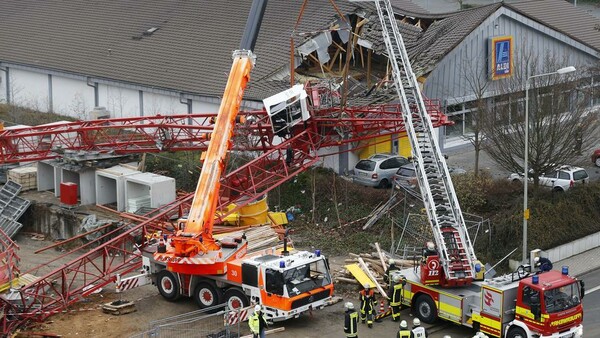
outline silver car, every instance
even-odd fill
[[[410,163],[406,158],[398,155],[380,153],[382,154],[376,154],[366,159],[360,161],[355,165],[353,177],[353,182],[366,186],[382,188],[390,187],[392,182],[392,177],[397,170],[403,165]]]
[[[564,165],[549,173],[539,176],[539,182],[540,186],[550,187],[554,191],[561,192],[565,191],[577,185],[585,184],[589,182],[589,176],[587,172],[584,168],[567,165]],[[523,174],[512,173],[509,177],[509,180],[516,182],[524,180]],[[533,182],[532,171],[531,169],[528,178],[529,182]]]

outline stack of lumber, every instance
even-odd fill
[[[346,264],[343,269],[337,271],[333,271],[334,280],[337,282],[348,283],[359,285],[363,285],[368,283],[377,291],[383,295],[385,295],[384,287],[388,287],[384,283],[383,277],[387,268],[387,263],[390,257],[390,255],[380,249],[378,243],[374,244],[378,252],[356,254],[348,253],[352,257],[344,260]],[[394,258],[396,265],[401,268],[409,267],[413,266],[413,261]]]
[[[253,251],[264,248],[269,247],[275,246],[279,241],[279,235],[271,226],[268,225],[264,226],[253,227],[248,229],[242,230],[238,230],[226,233],[215,235],[215,238],[220,239],[224,239],[234,237],[241,237],[245,233],[248,244],[248,251]]]

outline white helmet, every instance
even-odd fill
[[[257,304],[256,306],[255,304],[254,311],[257,312],[261,311],[261,305]]]
[[[347,310],[351,310],[354,309],[354,306],[352,302],[347,302],[346,304],[345,302],[345,307]]]
[[[400,328],[405,329],[409,328],[408,327],[406,320],[402,320],[400,323]]]
[[[420,326],[420,322],[419,318],[414,318],[413,321],[413,326]]]
[[[365,289],[370,289],[370,284],[369,283],[365,283],[364,286]]]
[[[451,336],[449,335],[444,335],[443,338],[451,338]]]
[[[393,282],[396,283],[400,282],[401,278],[400,275],[396,274],[394,274],[393,277]]]
[[[395,260],[393,259],[389,259],[388,263],[390,264],[388,265],[395,265]]]
[[[435,244],[432,242],[430,241],[426,243],[426,245],[427,249],[431,251],[435,250]]]
[[[534,262],[537,263],[539,262],[540,258],[541,257],[537,256],[534,258]]]

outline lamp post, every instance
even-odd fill
[[[540,74],[529,76],[527,71],[526,86],[525,109],[525,119],[524,164],[524,191],[523,214],[523,250],[522,255],[524,263],[527,263],[527,229],[529,216],[528,201],[528,153],[529,143],[528,139],[529,123],[529,81],[534,78],[558,74],[564,74],[572,72],[576,70],[572,65],[567,67],[561,68],[554,72]]]

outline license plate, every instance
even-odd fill
[[[361,176],[365,176],[366,178],[367,174],[366,172],[360,172],[359,175]]]

